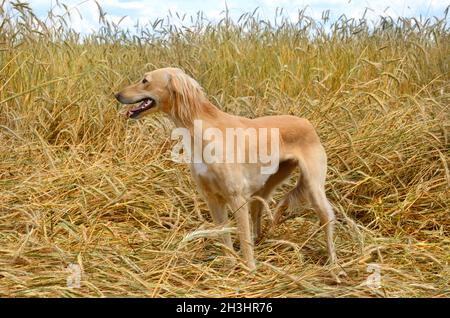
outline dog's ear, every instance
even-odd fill
[[[168,74],[169,77],[168,82],[168,88],[171,98],[171,115],[186,125],[191,124],[196,117],[202,105],[206,98],[202,88],[195,80],[180,70],[176,72]]]

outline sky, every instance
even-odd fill
[[[244,13],[254,11],[256,7],[261,18],[268,19],[273,19],[276,8],[283,8],[285,17],[297,22],[298,10],[306,8],[306,14],[318,20],[322,16],[322,12],[329,9],[331,21],[342,14],[354,18],[361,18],[366,8],[370,8],[366,16],[370,19],[383,15],[388,15],[395,18],[400,16],[405,17],[431,17],[436,16],[442,18],[445,10],[450,4],[450,0],[398,0],[394,1],[382,0],[371,1],[366,0],[251,0],[109,0],[96,0],[107,14],[107,19],[116,23],[120,21],[120,27],[133,29],[138,19],[143,24],[168,16],[169,12],[196,16],[197,12],[202,11],[208,20],[217,21],[224,17],[224,9],[228,8],[230,16],[236,20]],[[88,33],[98,28],[99,11],[95,0],[59,0],[70,8],[72,29],[84,33]],[[45,18],[50,8],[55,7],[56,0],[28,0],[35,13],[41,18]],[[55,11],[59,10],[56,6]]]

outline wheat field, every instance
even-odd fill
[[[262,20],[253,11],[234,21],[227,16],[215,24],[194,16],[185,28],[165,17],[130,33],[101,17],[102,29],[89,34],[79,34],[70,27],[69,15],[50,15],[46,21],[37,18],[27,4],[2,2],[0,9],[0,297],[441,297],[450,297],[449,157],[450,153],[450,36],[447,11],[437,18],[426,19],[380,17],[377,21],[341,18],[335,22],[313,19],[300,12],[297,23],[281,19],[278,23]],[[213,236],[184,240],[192,232],[213,227],[206,205],[196,191],[187,166],[170,160],[172,123],[162,115],[153,115],[141,121],[126,121],[120,115],[113,93],[140,79],[143,72],[166,66],[178,66],[199,81],[214,104],[228,112],[253,118],[261,115],[292,114],[309,119],[315,125],[329,156],[329,166],[326,191],[337,215],[335,239],[340,268],[348,275],[336,284],[326,263],[325,241],[316,214],[307,208],[289,211],[285,221],[264,241],[254,247],[258,270],[249,273],[241,263],[227,268],[219,240]],[[82,272],[79,289],[67,285],[69,270],[75,263]],[[274,194],[270,209],[296,181],[294,176]],[[367,283],[377,269],[380,280],[376,288]]]

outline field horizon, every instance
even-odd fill
[[[427,19],[382,17],[372,23],[364,19],[315,20],[302,14],[297,22],[283,21],[276,25],[247,13],[238,22],[225,17],[216,24],[194,17],[188,28],[161,19],[133,34],[100,17],[102,28],[84,36],[72,29],[66,15],[49,15],[50,22],[38,19],[27,4],[12,1],[7,11],[5,1],[0,5],[0,297],[411,297],[450,297],[450,194],[450,115],[450,36],[447,9],[440,18]],[[169,138],[173,124],[160,113],[135,122],[122,119],[113,93],[140,79],[144,72],[167,66],[180,67],[200,83],[211,102],[224,111],[251,118],[268,115],[289,114],[306,118],[314,124],[328,155],[327,195],[337,215],[335,242],[340,268],[327,266],[325,242],[316,214],[308,208],[289,211],[284,222],[265,240],[254,247],[258,270],[250,274],[239,261],[233,269],[225,266],[226,260],[217,237],[187,237],[194,231],[214,228],[207,207],[197,192],[187,166],[171,161],[170,152],[175,142]],[[269,209],[296,183],[295,175],[274,193]],[[73,265],[81,271],[80,287],[67,286]],[[329,273],[332,268],[347,272],[338,285]],[[379,274],[376,286],[372,285],[374,273]]]

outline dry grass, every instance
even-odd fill
[[[297,24],[285,22],[277,27],[248,14],[237,24],[225,18],[217,26],[198,19],[189,30],[177,28],[166,20],[154,24],[134,37],[107,23],[101,31],[84,38],[69,29],[60,18],[52,17],[53,27],[47,27],[35,18],[25,5],[3,3],[0,11],[0,297],[102,297],[115,296],[194,297],[212,296],[239,297],[363,297],[450,297],[450,272],[449,169],[450,35],[445,16],[442,20],[382,19],[369,29],[366,22],[342,19],[334,24],[302,17]],[[336,243],[341,265],[348,275],[339,286],[334,284],[327,267],[324,240],[314,213],[310,211],[292,211],[288,219],[265,241],[256,247],[258,270],[250,275],[240,263],[234,268],[224,268],[224,257],[216,238],[199,238],[183,242],[184,237],[195,230],[212,227],[206,206],[199,198],[186,167],[170,161],[170,122],[159,115],[135,123],[119,118],[112,94],[125,84],[138,79],[143,71],[169,65],[182,67],[202,84],[213,102],[227,111],[251,117],[272,114],[294,114],[310,119],[317,128],[329,155],[327,192],[338,216]],[[66,288],[67,266],[72,263],[79,264],[83,270],[81,289]],[[374,291],[366,286],[368,263],[377,263],[381,268],[382,288]],[[275,200],[294,183],[293,179],[275,194]]]

